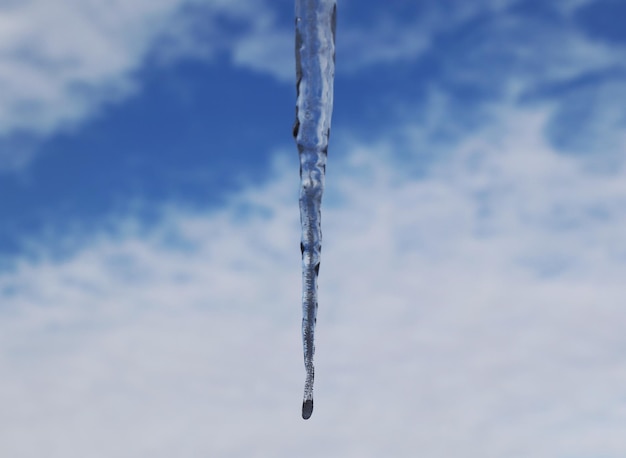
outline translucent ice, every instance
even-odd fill
[[[335,48],[336,0],[296,0],[296,66],[297,88],[296,118],[293,132],[299,152],[301,185],[299,201],[302,231],[301,239],[303,291],[302,299],[303,317],[302,325],[304,358],[306,377],[302,410],[303,419],[307,419],[311,416],[313,408],[314,358],[314,335],[318,303],[317,296],[317,281],[319,270],[322,238],[321,229],[321,201],[323,192],[329,135],[332,116]]]

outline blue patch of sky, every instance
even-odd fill
[[[413,0],[396,0],[392,3],[381,3],[376,1],[358,0],[345,0],[338,4],[337,20],[338,22],[338,40],[340,37],[340,30],[349,24],[356,24],[374,26],[383,18],[388,18],[399,24],[406,23],[410,23],[424,14],[431,6],[440,4],[442,2],[426,1],[416,2]]]
[[[345,129],[363,136],[364,140],[372,139],[391,127],[399,121],[393,114],[399,108],[408,106],[413,108],[417,115],[424,106],[428,96],[427,82],[432,79],[437,70],[435,66],[430,66],[426,63],[416,62],[405,62],[393,64],[372,66],[367,68],[356,78],[353,74],[345,75],[338,73],[335,84],[335,110],[333,116],[333,131],[340,129]]]
[[[615,43],[626,44],[626,27],[624,27],[624,19],[626,16],[626,3],[622,0],[601,0],[592,2],[578,10],[575,16],[577,22],[591,37],[602,40],[609,43]]]
[[[467,124],[468,129],[477,126],[470,120],[477,117],[477,109],[486,102],[497,97],[498,93],[493,86],[478,84],[448,77],[452,73],[463,72],[463,67],[456,62],[468,51],[468,36],[487,19],[482,17],[471,21],[458,28],[440,31],[432,37],[432,46],[414,57],[364,67],[358,74],[342,73],[341,18],[354,11],[355,15],[346,20],[345,28],[356,23],[365,28],[379,20],[381,16],[394,14],[395,24],[413,24],[418,16],[426,10],[426,2],[420,6],[412,2],[401,2],[386,12],[372,6],[359,8],[353,2],[347,5],[349,11],[339,15],[337,46],[338,61],[335,88],[335,111],[333,119],[333,129],[343,128],[359,134],[364,140],[373,140],[383,132],[387,132],[395,126],[423,118],[430,107],[427,103],[433,89],[439,89],[445,92],[452,105],[450,115],[454,117],[453,123]]]
[[[0,194],[11,198],[0,200],[0,255],[23,251],[25,240],[51,233],[62,233],[71,227],[102,228],[111,214],[129,212],[147,221],[157,219],[160,204],[165,201],[205,207],[220,205],[225,196],[243,184],[264,178],[269,170],[271,153],[278,147],[295,150],[291,136],[294,113],[295,87],[265,75],[232,66],[225,55],[212,62],[181,60],[169,66],[155,62],[147,64],[137,76],[141,89],[138,94],[118,105],[109,105],[94,118],[84,122],[71,131],[60,132],[39,142],[37,158],[23,172],[3,175],[0,184]],[[348,129],[353,132],[378,134],[389,126],[385,113],[393,108],[384,101],[418,99],[425,95],[419,81],[433,76],[428,68],[414,70],[415,62],[391,68],[384,66],[371,68],[359,75],[338,79],[334,130]],[[289,24],[293,22],[293,10],[289,9]],[[279,21],[287,21],[286,14]]]
[[[545,83],[525,92],[520,98],[520,102],[531,104],[535,102],[549,100],[562,100],[562,98],[589,88],[596,88],[608,83],[626,81],[626,69],[616,65],[607,68],[588,72],[564,81],[554,81]]]
[[[509,13],[528,19],[532,19],[539,20],[543,22],[550,22],[558,26],[564,19],[560,12],[556,2],[547,2],[544,0],[527,0],[524,1],[513,3],[507,11]]]
[[[59,228],[76,223],[97,227],[113,213],[129,210],[149,221],[164,201],[206,208],[221,204],[225,196],[245,183],[264,179],[269,171],[271,155],[276,148],[290,149],[296,154],[291,135],[294,114],[295,86],[262,74],[234,67],[223,54],[211,63],[183,59],[171,65],[147,63],[138,75],[141,90],[136,96],[109,107],[71,132],[59,133],[41,142],[37,158],[24,172],[0,176],[0,195],[11,197],[0,200],[0,255],[20,251],[25,238],[36,236],[51,227]],[[454,129],[441,128],[439,141],[450,140],[464,130],[471,130],[484,121],[479,112],[485,102],[496,100],[501,94],[500,78],[516,66],[505,53],[477,55],[474,51],[493,38],[495,15],[487,13],[451,29],[444,29],[433,37],[433,46],[418,58],[369,66],[357,73],[342,74],[341,30],[351,25],[374,24],[381,14],[408,24],[425,11],[427,2],[400,1],[385,9],[375,2],[345,1],[338,14],[338,54],[333,133],[344,130],[364,141],[374,140],[407,119],[417,121],[427,115],[429,91],[433,88],[443,89],[450,102],[448,125],[457,125]],[[607,15],[618,13],[620,6],[603,0],[585,8],[590,17],[576,16],[590,35],[604,33],[606,39],[620,41],[626,34],[612,29]],[[538,88],[533,96],[537,99],[564,97],[564,92],[577,90],[577,85],[594,85],[607,74],[582,76],[579,80]],[[534,1],[517,3],[514,13],[533,20],[556,21],[554,12],[546,3]],[[490,75],[486,84],[450,77],[456,72],[463,72],[466,64]],[[294,24],[292,4],[281,0],[282,8],[276,8],[278,25]],[[235,34],[239,26],[225,21],[220,26]],[[330,148],[330,155],[342,155],[335,141]],[[437,7],[454,7],[458,2],[452,1]],[[564,126],[578,125],[569,119],[562,122]],[[137,214],[136,202],[146,211]],[[585,120],[581,111],[576,119]]]
[[[294,114],[294,89],[265,76],[234,68],[225,62],[205,63],[186,61],[171,67],[145,68],[140,75],[142,90],[137,96],[120,105],[109,107],[96,118],[86,122],[74,131],[56,134],[40,145],[37,159],[22,173],[2,175],[0,194],[11,198],[0,200],[0,252],[14,252],[20,248],[20,239],[53,226],[60,227],[76,219],[89,220],[121,210],[139,200],[146,209],[159,202],[181,200],[187,203],[205,206],[218,203],[226,193],[265,174],[274,147],[291,144],[290,130]]]

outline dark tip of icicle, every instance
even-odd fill
[[[302,409],[302,418],[306,420],[310,418],[312,414],[313,410],[313,400],[307,400],[303,402]]]

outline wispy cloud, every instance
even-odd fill
[[[623,104],[626,47],[619,41],[601,40],[582,26],[575,12],[592,2],[568,2],[545,5],[550,14],[541,14],[523,2],[473,2],[468,7],[432,5],[426,1],[420,14],[404,17],[381,14],[377,25],[363,28],[353,26],[346,31],[346,54],[338,69],[361,70],[369,65],[387,63],[390,72],[396,62],[426,62],[416,84],[439,90],[447,103],[456,105],[451,114],[460,120],[472,119],[469,128],[474,130],[477,118],[492,119],[484,116],[483,109],[493,101],[505,100],[520,105],[551,106],[553,115],[548,126],[550,138],[558,148],[575,152],[601,151],[617,160],[624,147],[624,131],[626,115]],[[422,109],[408,95],[402,113],[406,116],[416,116]],[[392,30],[389,36],[398,41],[387,45],[384,30]],[[422,110],[430,110],[431,106],[427,103]],[[356,47],[365,55],[362,59]]]
[[[336,148],[345,148],[344,160],[335,155],[329,169],[324,221],[325,237],[320,282],[316,414],[308,424],[298,419],[303,371],[300,344],[297,164],[281,158],[267,182],[245,188],[223,209],[209,212],[169,208],[156,226],[139,228],[122,222],[117,234],[92,234],[85,243],[59,258],[16,259],[13,268],[0,274],[2,395],[0,452],[9,457],[142,456],[164,457],[179,454],[262,456],[270,449],[275,456],[377,456],[381,454],[465,457],[535,456],[540,458],[564,455],[620,457],[626,452],[624,399],[626,375],[623,362],[626,247],[621,229],[626,223],[626,171],[620,167],[602,171],[582,159],[557,153],[543,137],[549,111],[524,111],[504,105],[496,109],[500,122],[461,140],[443,161],[434,161],[418,174],[393,151],[406,140],[384,137],[370,145],[335,139]]]
[[[59,125],[80,119],[104,101],[125,95],[132,89],[131,72],[136,69],[154,37],[163,26],[163,22],[181,2],[173,0],[150,2],[117,3],[61,1],[52,6],[47,2],[33,0],[2,6],[0,17],[4,24],[2,44],[3,56],[0,67],[3,83],[1,121],[3,135],[19,129],[48,134]]]
[[[164,63],[183,56],[207,59],[216,51],[231,46],[228,36],[222,35],[218,20],[223,17],[244,23],[263,22],[265,7],[259,1],[246,6],[242,1],[220,1],[168,0],[120,2],[63,0],[53,3],[37,0],[4,3],[0,8],[0,137],[5,138],[0,144],[0,170],[18,168],[28,163],[38,141],[59,130],[71,128],[92,117],[104,106],[121,101],[142,88],[136,74],[150,56]],[[196,35],[198,23],[191,19],[200,10],[203,20],[202,36]],[[29,148],[15,148],[15,136],[28,139]],[[191,46],[191,36],[199,39]]]

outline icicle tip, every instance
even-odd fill
[[[306,420],[310,418],[312,414],[313,410],[313,400],[307,400],[303,402],[302,409],[302,418]]]

